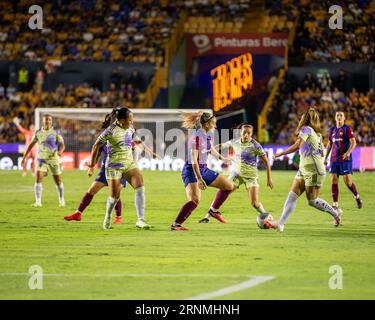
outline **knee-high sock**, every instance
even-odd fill
[[[286,200],[284,204],[283,212],[282,215],[280,219],[280,223],[285,225],[290,215],[294,210],[299,196],[295,193],[292,191],[290,191]]]
[[[85,209],[91,202],[94,196],[87,192],[83,197],[77,210],[78,211],[82,213]]]
[[[110,196],[109,196],[107,200],[106,209],[106,217],[110,217],[113,211],[115,206],[119,199],[114,198]]]
[[[354,181],[351,186],[348,185],[349,190],[351,191],[356,198],[360,195],[359,194],[356,188],[356,184],[355,186]]]
[[[145,205],[145,187],[143,186],[136,189],[135,190],[135,204],[137,212],[138,218],[139,219],[144,219]]]
[[[265,219],[268,215],[268,214],[265,210],[262,204],[263,203],[259,203],[259,207],[255,209],[259,212],[260,216],[261,219]]]
[[[334,217],[336,217],[337,213],[325,200],[320,198],[317,198],[313,200],[308,200],[308,204],[311,206],[312,206],[321,211],[327,212],[328,213]]]
[[[115,209],[116,215],[117,217],[121,217],[122,213],[122,203],[120,198],[116,204]]]
[[[219,210],[221,206],[225,201],[228,198],[229,194],[233,191],[223,190],[219,190],[216,195],[215,199],[212,204],[211,206],[211,210],[216,211],[218,211]]]
[[[42,188],[42,183],[35,183],[34,188],[34,190],[36,202],[41,202],[42,194],[43,186]]]
[[[64,186],[62,182],[61,181],[60,185],[56,185],[57,192],[58,194],[59,202],[64,202]]]
[[[179,224],[183,224],[197,206],[197,204],[193,201],[189,201],[181,208],[175,220],[175,222]]]
[[[333,203],[336,204],[338,203],[339,193],[339,189],[338,184],[332,184],[331,187]]]

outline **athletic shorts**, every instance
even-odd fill
[[[323,184],[325,177],[325,173],[324,175],[320,175],[316,172],[310,172],[302,173],[301,170],[298,170],[297,175],[296,173],[295,179],[303,179],[305,182],[305,186],[314,186],[321,187]]]
[[[136,164],[134,162],[130,162],[132,163],[127,164],[120,168],[112,168],[107,166],[105,170],[105,176],[107,180],[112,180],[121,179],[125,173],[133,169],[138,168]]]
[[[191,164],[185,164],[183,168],[181,176],[184,183],[185,187],[189,184],[192,183],[196,183],[197,181],[193,168]],[[219,175],[218,173],[210,169],[203,165],[199,166],[200,173],[207,186],[211,185],[212,183]]]
[[[234,173],[229,176],[229,178],[234,184],[236,188],[238,188],[243,184],[245,185],[246,189],[248,189],[252,187],[259,187],[259,181],[257,177],[249,178],[243,177],[238,174]]]
[[[95,180],[96,182],[100,182],[108,186],[108,183],[105,174],[105,165],[102,165],[98,174]],[[121,184],[124,186],[122,187],[126,187],[126,180],[125,178],[121,178]]]
[[[49,172],[53,175],[58,175],[62,174],[60,165],[59,160],[47,160],[37,158],[37,169],[35,170],[47,173]]]
[[[330,173],[333,174],[342,175],[351,174],[353,173],[352,166],[352,161],[346,161],[342,162],[332,162],[330,165]]]

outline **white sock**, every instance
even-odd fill
[[[59,202],[61,202],[59,203],[64,202],[64,186],[62,182],[61,183],[60,185],[56,185],[56,187],[58,194]]]
[[[119,199],[114,198],[110,196],[109,196],[107,200],[106,209],[106,216],[108,216],[110,217]]]
[[[281,217],[280,220],[280,224],[286,224],[287,221],[290,215],[294,210],[299,196],[295,193],[292,191],[290,191],[286,200],[284,204],[283,212]]]
[[[333,202],[333,206],[338,207],[338,202]]]
[[[135,206],[137,211],[138,219],[144,219],[145,203],[145,187],[143,186],[136,189],[135,190]]]
[[[311,206],[315,207],[317,209],[328,213],[334,217],[336,217],[337,213],[325,200],[320,198],[317,198],[313,200],[308,200],[308,204]]]
[[[42,183],[35,183],[34,187],[35,199],[37,203],[41,203],[42,192],[43,188],[42,187]]]

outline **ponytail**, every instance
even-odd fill
[[[124,107],[117,107],[113,109],[111,113],[106,115],[104,120],[102,123],[102,129],[105,129],[117,119],[127,119],[129,116],[131,112],[128,108]]]
[[[110,126],[110,125],[115,119],[115,117],[116,109],[113,109],[111,113],[106,115],[104,121],[102,123],[101,128],[104,129],[105,129]]]
[[[196,128],[200,125],[202,125],[208,122],[215,117],[211,114],[207,112],[184,112],[180,115],[183,121],[182,126],[184,128],[191,129]]]

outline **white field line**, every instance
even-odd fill
[[[219,297],[244,290],[258,285],[263,283],[274,279],[274,277],[272,276],[255,276],[248,280],[247,280],[238,284],[226,287],[223,288],[215,291],[205,293],[185,299],[188,300],[205,300],[213,298]]]

